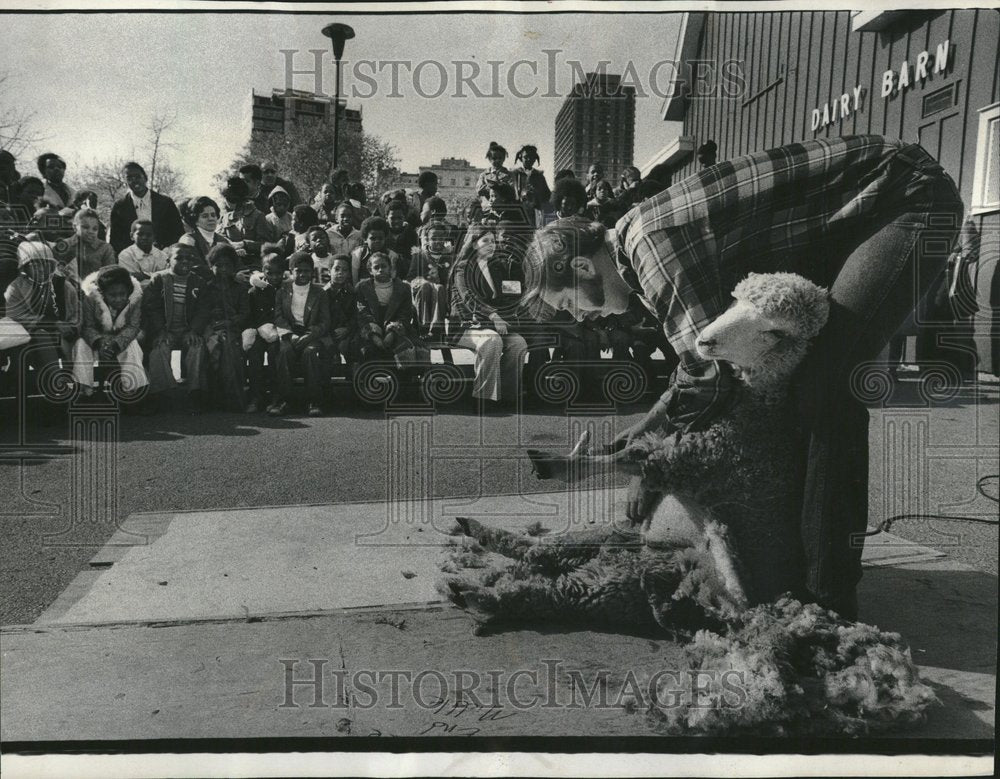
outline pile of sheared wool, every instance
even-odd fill
[[[673,735],[862,735],[922,721],[926,709],[937,700],[932,690],[920,681],[909,651],[897,633],[883,632],[874,626],[842,620],[832,611],[786,597],[749,610],[723,634],[700,630],[686,649],[688,667],[681,672],[681,682],[664,677],[655,702],[646,712],[647,721],[656,732]],[[677,690],[690,691],[678,697]]]

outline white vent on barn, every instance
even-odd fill
[[[952,107],[955,101],[955,84],[953,83],[932,92],[923,97],[921,117],[925,118]]]

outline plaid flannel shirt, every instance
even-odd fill
[[[860,229],[877,215],[917,211],[928,204],[927,188],[920,186],[931,177],[947,175],[921,147],[868,134],[795,143],[729,160],[702,170],[629,211],[616,225],[615,243],[620,270],[653,310],[681,361],[674,382],[663,397],[671,425],[695,429],[713,421],[735,394],[736,376],[720,363],[704,361],[694,349],[699,332],[730,306],[733,287],[750,272],[797,272],[820,284],[831,286],[838,270],[821,249],[826,243]]]

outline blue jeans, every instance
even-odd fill
[[[792,386],[804,430],[802,443],[806,463],[801,520],[801,532],[807,566],[806,588],[817,601],[853,618],[856,611],[855,588],[861,576],[861,546],[851,535],[866,530],[868,509],[868,410],[851,388],[851,377],[861,364],[875,359],[944,268],[962,222],[963,206],[953,181],[938,168],[899,161],[911,169],[900,172],[915,188],[905,211],[880,215],[861,235],[845,236],[832,245],[816,248],[823,262],[810,261],[807,277],[830,288],[832,301],[830,319],[797,374]]]

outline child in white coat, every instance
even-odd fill
[[[143,354],[138,342],[141,325],[141,304],[143,292],[140,283],[123,267],[115,265],[105,267],[87,276],[82,285],[82,319],[81,336],[75,343],[73,352],[74,378],[82,387],[85,395],[93,394],[95,360],[104,364],[117,363],[121,371],[121,396],[138,395],[149,383],[142,364]]]

